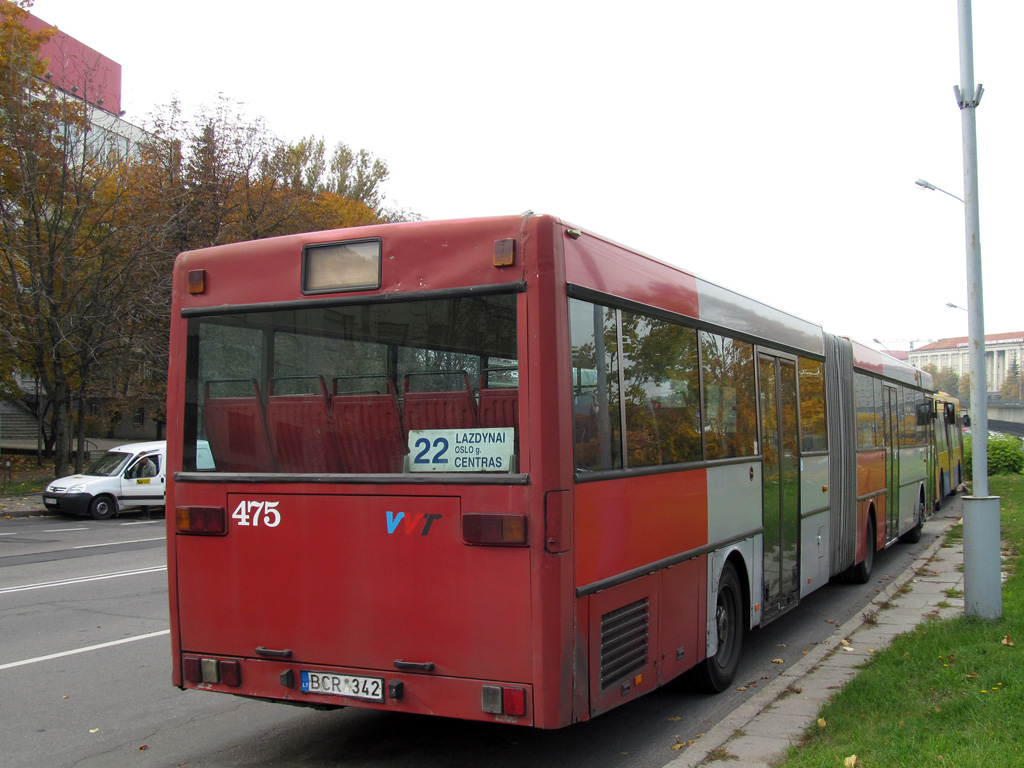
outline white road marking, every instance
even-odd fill
[[[0,595],[5,594],[58,586],[62,586],[101,580],[166,571],[167,566],[157,566],[148,568],[119,572],[115,572],[62,580],[38,583],[0,589]]]
[[[83,527],[76,527],[78,528],[58,529],[44,529],[43,533],[44,532],[48,533],[57,532],[82,531],[90,529]]]
[[[106,648],[139,640],[166,635],[169,635],[171,630],[167,629],[143,635],[132,637],[72,650],[0,665],[0,670],[3,670],[26,665]]]
[[[156,537],[154,538],[150,538],[137,540],[121,541],[90,545],[80,545],[73,548],[74,549],[92,548],[108,546],[113,546],[131,543],[135,543],[165,540],[165,537]]]

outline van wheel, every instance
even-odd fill
[[[728,562],[724,566],[719,585],[715,618],[718,641],[717,651],[714,657],[706,659],[694,668],[694,677],[699,688],[709,693],[717,693],[723,691],[732,683],[738,667],[743,644],[746,608],[740,580],[732,563]]]
[[[105,495],[101,495],[94,498],[90,504],[89,511],[92,517],[97,520],[106,520],[114,517],[117,511],[115,501],[109,496]]]

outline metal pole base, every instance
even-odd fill
[[[1000,497],[988,496],[981,497],[963,496],[965,615],[988,619],[998,619],[1002,616],[1001,574]]]

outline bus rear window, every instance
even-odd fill
[[[428,472],[504,473],[518,472],[519,382],[515,294],[491,295],[244,312],[190,318],[185,446],[207,441],[217,472],[297,474],[382,474]],[[183,469],[197,470],[196,457],[185,454]]]

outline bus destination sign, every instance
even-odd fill
[[[503,428],[482,428],[411,430],[408,437],[409,459],[409,470],[415,472],[512,472],[514,445],[514,427]]]

